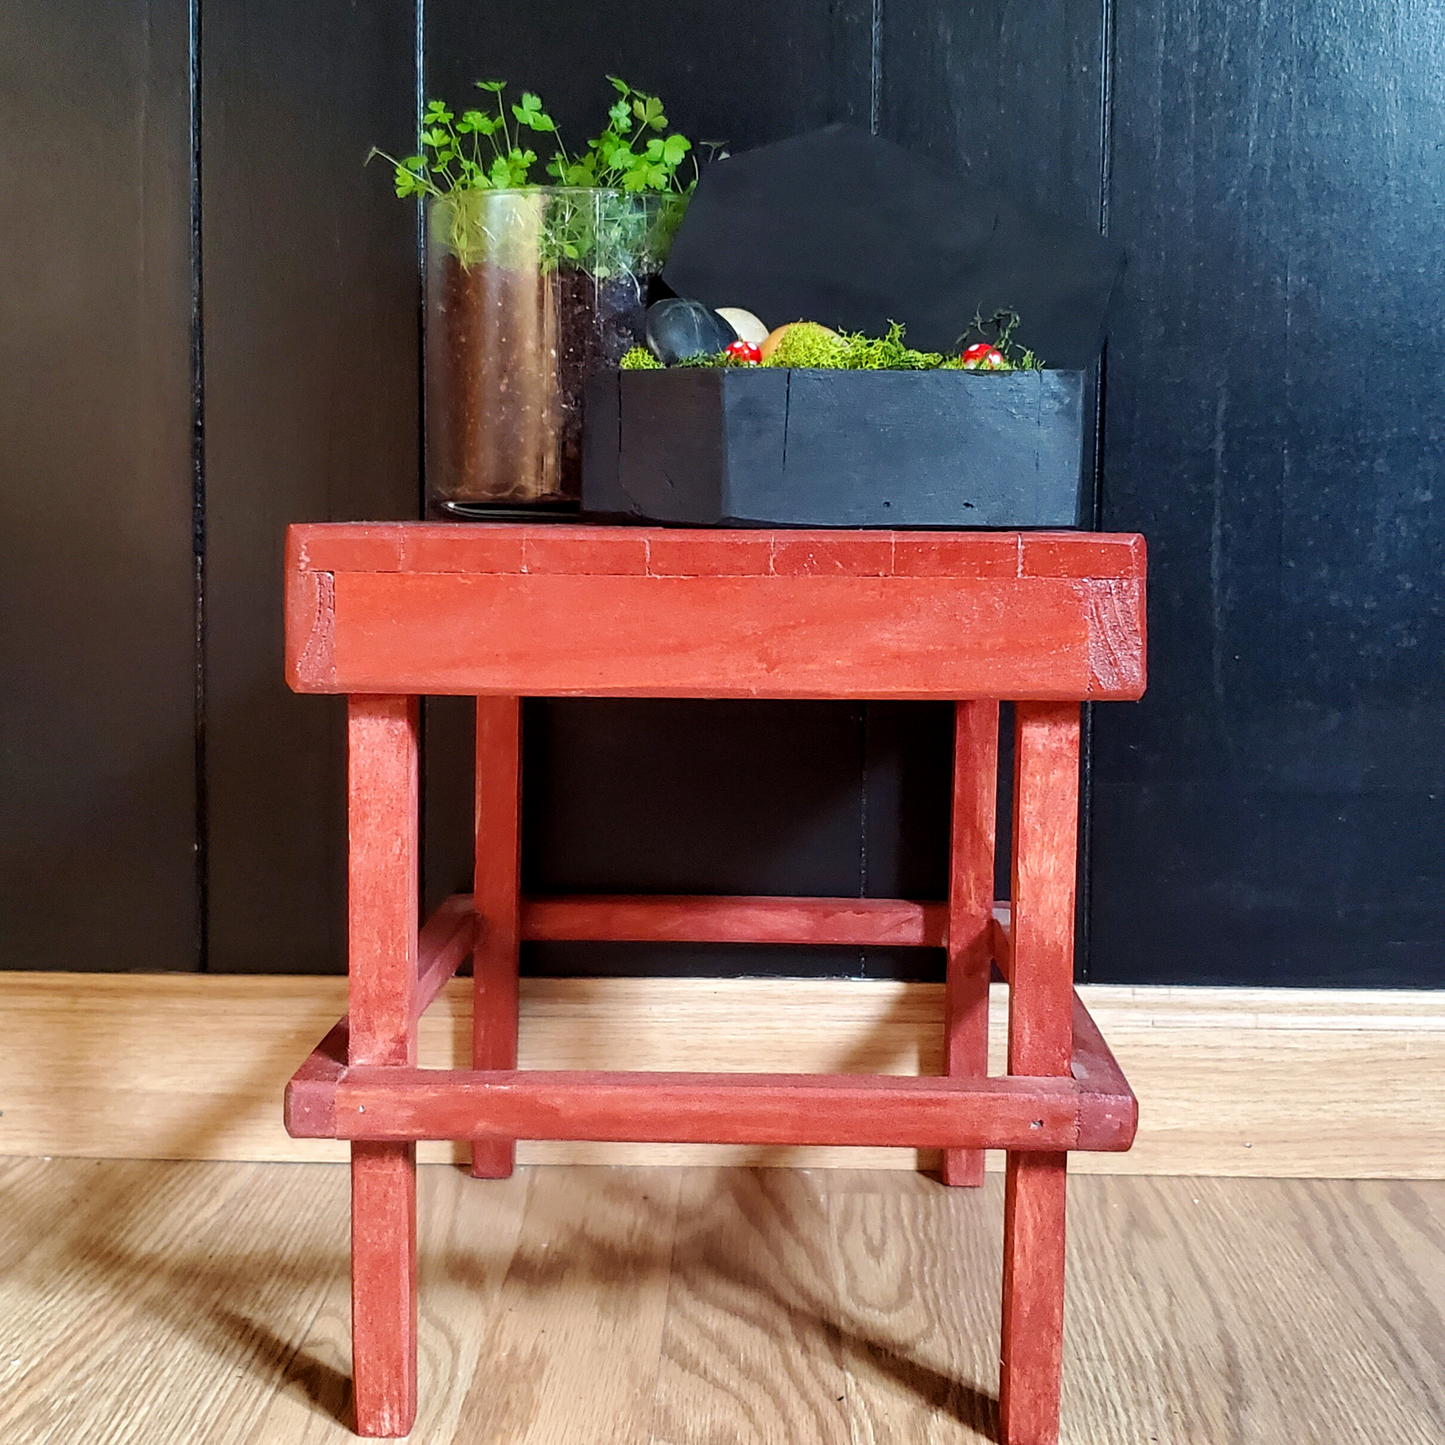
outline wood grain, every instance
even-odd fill
[[[1115,596],[1113,581],[1044,578],[981,580],[831,576],[743,579],[541,574],[515,577],[447,574],[339,573],[335,575],[329,672],[294,672],[289,681],[300,692],[397,692],[664,697],[897,698],[1135,699],[1144,691],[1139,667],[1126,673],[1111,659],[1108,681],[1094,674],[1096,591]],[[1142,610],[1142,584],[1128,583],[1135,602],[1127,616]]]
[[[534,574],[748,577],[809,574],[824,571],[845,575],[1143,580],[1148,562],[1144,537],[1128,533],[943,531],[911,532],[823,529],[630,528],[624,533],[606,525],[503,525],[457,529],[453,523],[306,523],[288,528],[287,567],[295,572]]]
[[[1001,1179],[992,1174],[981,1190],[951,1190],[924,1176],[888,1171],[522,1169],[508,1181],[473,1181],[456,1168],[422,1167],[419,1186],[421,1412],[411,1440],[426,1445],[614,1439],[664,1445],[823,1440],[855,1445],[983,1445],[993,1428]],[[1071,1220],[1062,1445],[1141,1441],[1162,1445],[1433,1445],[1445,1436],[1445,1183],[1073,1177],[1069,1183]],[[9,1445],[54,1445],[73,1440],[160,1445],[342,1445],[349,1440],[345,1168],[29,1159],[0,1161],[0,1437]]]
[[[656,1392],[652,1445],[709,1445],[724,1440],[742,1445],[846,1445],[850,1437],[841,1355],[836,1280],[828,1237],[826,1198],[815,1177],[792,1171],[745,1172],[699,1169],[684,1175],[672,1265],[661,1369]]]
[[[479,923],[473,957],[473,1013],[472,1066],[477,1069],[516,1068],[518,1041],[518,977],[520,940],[521,758],[520,698],[516,697],[480,697],[476,700],[474,900]],[[515,1164],[515,1140],[493,1138],[472,1141],[472,1170],[474,1177],[493,1178],[509,1175]]]
[[[324,1126],[340,1137],[381,1141],[496,1137],[603,1141],[836,1146],[1041,1150],[1127,1150],[1134,1135],[1134,1111],[1121,1079],[1117,1096],[1100,1095],[1068,1079],[872,1077],[640,1071],[515,1071],[499,1072],[349,1068],[335,1085],[333,1115]],[[324,1111],[309,1105],[287,1116],[296,1137],[305,1137]]]
[[[1019,703],[1016,708],[1013,841],[1014,845],[1009,961],[1010,999],[1008,1066],[1010,1075],[1064,1075],[1072,1062],[1074,908],[1078,822],[1080,711],[1076,704]],[[1025,1155],[1011,1151],[1006,1162],[999,1402],[999,1432],[1003,1445],[1058,1445],[1062,1361],[1067,1153]]]
[[[999,1198],[992,1184],[984,1191],[945,1190],[919,1177],[919,1187],[901,1187],[891,1172],[838,1170],[830,1174],[827,1188],[830,1237],[841,1305],[843,1359],[855,1441],[860,1445],[890,1445],[897,1440],[933,1445],[960,1439],[989,1438],[996,1429],[1001,1240]]]
[[[945,1008],[945,1071],[951,1076],[987,1074],[989,982],[992,954],[995,833],[996,829],[999,707],[993,701],[963,701],[955,704]],[[982,1182],[985,1162],[983,1151],[945,1150],[942,1167],[945,1183],[974,1187]]]
[[[640,897],[576,896],[560,898],[526,898],[522,907],[522,934],[529,940],[598,940],[719,943],[804,943],[824,945],[944,946],[948,935],[948,908],[943,904],[867,898],[679,896]]]
[[[456,1439],[469,1445],[536,1445],[599,1436],[618,1445],[647,1445],[652,1431],[653,1395],[660,1368],[681,1173],[673,1168],[619,1173],[597,1169],[569,1176],[551,1169],[535,1172],[522,1230],[479,1353],[476,1374],[458,1417]]]
[[[419,965],[419,709],[416,697],[352,697],[348,701],[348,921],[349,973],[348,1062],[353,1065],[415,1064],[417,1056],[417,1002],[422,983]],[[367,1436],[397,1437],[409,1433],[417,1410],[416,1143],[356,1141],[351,1146],[352,1335],[355,1414],[359,1432]]]
[[[423,1169],[418,1201],[418,1234],[425,1244],[419,1258],[419,1376],[425,1381],[412,1440],[452,1440],[479,1365],[479,1356],[496,1317],[498,1297],[513,1259],[526,1210],[532,1177],[529,1173],[480,1187],[458,1169]],[[240,1438],[253,1445],[294,1442],[304,1445],[341,1438],[354,1421],[350,1398],[349,1290],[344,1233],[334,1237],[334,1249],[323,1252],[325,1288],[319,1306],[286,1365],[280,1384]]]
[[[1251,1176],[1445,1178],[1445,996],[1438,992],[1352,991],[1084,986],[1080,991],[1140,1097],[1139,1137],[1129,1154],[1075,1157],[1073,1171]],[[0,1155],[339,1161],[345,1145],[290,1140],[281,1125],[284,1084],[346,1006],[346,980],[334,977],[50,974],[0,971]],[[615,1039],[625,1035],[631,1068],[752,1071],[785,1066],[808,1072],[942,1073],[943,985],[856,980],[523,979],[521,1065],[550,1069],[616,1067]],[[911,1167],[914,1151],[777,1151],[741,1147],[523,1144],[522,1162],[733,1162]],[[420,1023],[419,1061],[427,1067],[465,1067],[470,1059],[470,981],[453,980]],[[992,997],[991,1070],[1002,1072],[1007,999],[999,984]],[[464,1150],[423,1144],[422,1159],[461,1161]]]
[[[926,545],[892,533],[768,533],[766,551],[725,532],[636,529],[500,526],[479,539],[448,539],[443,529],[428,524],[295,526],[288,537],[287,677],[294,690],[308,692],[679,697],[1125,699],[1143,694],[1145,550],[1138,536],[945,534]]]

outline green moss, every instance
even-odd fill
[[[824,368],[839,369],[848,367],[848,344],[846,340],[817,323],[801,322],[792,325],[785,331],[774,350],[763,364],[775,367],[796,368]]]
[[[847,334],[844,338],[848,353],[846,364],[850,369],[869,370],[936,370],[945,363],[942,353],[919,351],[908,347],[904,341],[904,327],[896,322],[891,322],[886,336],[882,338],[870,338],[860,333]]]
[[[789,325],[763,366],[790,368],[873,370],[909,370],[962,369],[961,356],[915,350],[906,345],[903,325],[892,321],[884,338],[869,337],[861,333],[836,334],[818,323],[802,322]],[[673,364],[677,367],[735,367],[753,364],[723,352],[713,355],[690,357]],[[1029,349],[1015,355],[1012,350],[1003,350],[1008,363],[991,371],[1042,370],[1043,363]],[[656,369],[662,366],[649,352],[639,347],[628,352],[621,361],[622,369]],[[1003,336],[1003,347],[1008,347],[1011,328]]]
[[[683,368],[734,368],[747,367],[754,364],[730,354],[725,350],[717,353],[701,355],[684,358],[672,364],[672,369]]]

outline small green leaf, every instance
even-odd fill
[[[506,81],[479,81],[475,82],[476,88],[493,93],[500,93],[506,88]]]
[[[536,112],[541,110],[541,102],[540,98],[537,94],[529,92],[524,92],[521,101],[521,106],[523,110]]]
[[[676,166],[681,162],[690,148],[690,144],[686,138],[678,133],[668,137],[663,148],[663,159],[669,166]]]
[[[628,84],[617,77],[609,75],[607,78],[612,84],[624,97],[631,93],[631,88]]]
[[[424,119],[433,121],[448,122],[453,119],[453,114],[446,105],[444,101],[438,100],[428,101],[425,112]]]
[[[647,142],[646,153],[650,160],[659,161],[663,160],[664,142],[659,138],[653,138]]]

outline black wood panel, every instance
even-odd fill
[[[579,700],[527,704],[524,881],[534,890],[752,892],[857,895],[864,887],[865,728],[861,709],[849,704],[656,703]],[[663,96],[672,124],[695,139],[717,139],[741,149],[839,119],[868,124],[871,89],[871,4],[866,0],[781,6],[753,3],[723,7],[700,0],[607,7],[576,3],[523,6],[432,1],[427,7],[427,91],[461,102],[476,78],[501,77],[540,92],[571,144],[597,129],[614,95],[605,78],[611,72]],[[853,973],[895,969],[896,961],[851,950],[687,949],[551,945],[528,950],[525,967],[541,972]],[[454,871],[464,819],[437,775],[463,776],[465,735],[457,726],[446,749],[435,745],[429,757],[433,857]],[[438,823],[443,808],[452,813],[451,836]]]
[[[879,53],[881,68],[879,131],[890,139],[1046,212],[1092,227],[1098,220],[1104,0],[1033,0],[1028,5],[992,0],[966,4],[941,3],[937,0],[884,0]]]
[[[1093,977],[1202,982],[1428,985],[1445,984],[1445,673],[1445,495],[1440,478],[1445,333],[1439,323],[1445,176],[1445,94],[1439,85],[1445,16],[1439,6],[1206,0],[1194,6],[1119,7],[1112,224],[1132,256],[1110,344],[1104,523],[1146,532],[1151,549],[1150,690],[1142,706],[1099,708],[1095,758]]]
[[[766,0],[641,0],[600,6],[593,0],[562,0],[520,5],[501,0],[428,0],[426,7],[426,92],[462,103],[476,78],[501,78],[541,93],[571,149],[600,129],[615,95],[605,76],[615,74],[663,98],[671,124],[695,140],[722,140],[736,151],[838,120],[869,124],[872,0],[794,0],[785,6]]]
[[[523,872],[527,890],[543,893],[592,892],[860,895],[865,889],[860,839],[862,824],[863,709],[854,704],[716,701],[578,700],[529,700],[525,714]],[[531,970],[557,974],[605,972],[766,973],[871,973],[860,950],[791,950],[752,948],[637,948],[553,944],[528,950]]]
[[[370,145],[406,142],[414,117],[414,17],[411,5],[337,0],[207,0],[202,14],[207,595],[207,792],[210,876],[209,966],[226,971],[330,971],[344,968],[344,704],[339,700],[292,696],[282,680],[281,559],[285,524],[296,520],[405,518],[418,515],[418,287],[413,209],[395,200],[384,166],[363,166]]]
[[[0,182],[0,529],[6,544],[0,575],[0,652],[6,673],[0,709],[0,959],[7,968],[188,970],[196,965],[196,872],[194,858],[194,677],[190,453],[190,167],[187,12],[184,0],[9,0],[0,10]]]

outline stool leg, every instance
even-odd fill
[[[351,697],[348,718],[348,801],[349,1063],[380,1066],[416,1064],[415,994],[418,958],[418,700],[404,697]],[[417,1404],[417,1321],[415,1143],[352,1143],[352,1295],[354,1395],[357,1431],[364,1436],[398,1437],[411,1431]]]
[[[353,1371],[356,1424],[360,1436],[401,1437],[411,1432],[417,1409],[416,1145],[354,1141],[351,1147]]]
[[[520,857],[520,699],[516,697],[478,697],[476,727],[476,805],[474,901],[480,924],[474,954],[473,1068],[514,1070],[517,1066]],[[511,1175],[515,1164],[515,1142],[503,1140],[476,1140],[472,1146],[472,1175],[479,1178],[502,1178]]]
[[[991,922],[993,905],[998,753],[998,702],[971,700],[956,703],[953,771],[946,999],[945,1073],[949,1076],[982,1077],[988,1073],[988,1030]],[[945,1149],[942,1174],[944,1184],[977,1186],[983,1183],[984,1154],[983,1150]]]
[[[1079,704],[1018,703],[1016,708],[1009,1054],[1009,1073],[1033,1076],[1068,1076],[1071,1067],[1074,915],[1078,822]],[[1058,1440],[1062,1353],[1067,1155],[1013,1153],[1007,1161],[1000,1397],[1000,1424],[1002,1445],[1055,1445]]]

